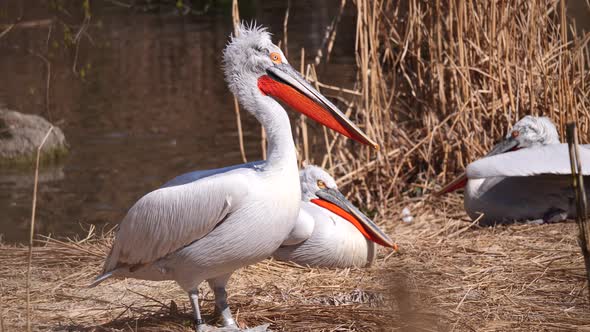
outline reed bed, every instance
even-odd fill
[[[327,89],[322,90],[347,101],[344,106],[367,133],[381,144],[381,150],[377,153],[366,147],[360,147],[329,133],[326,140],[322,136],[308,138],[311,145],[321,146],[324,139],[329,152],[321,164],[329,168],[340,177],[339,182],[345,186],[354,182],[354,196],[380,211],[386,210],[385,202],[403,192],[416,197],[425,194],[464,168],[468,163],[481,156],[520,118],[528,114],[550,116],[562,133],[567,121],[577,120],[582,142],[587,142],[590,129],[590,75],[588,69],[590,62],[589,33],[580,31],[568,17],[564,0],[471,1],[424,1],[358,0],[353,2],[358,14],[356,48],[358,79],[354,89],[346,93]]]

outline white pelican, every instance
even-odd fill
[[[374,260],[376,253],[375,243],[392,248],[397,248],[392,240],[340,193],[334,180],[327,172],[317,166],[307,165],[300,173],[300,178],[302,194],[302,202],[297,223],[283,244],[272,256],[276,259],[286,261],[292,261],[302,265],[325,267],[360,267],[369,266]]]
[[[569,217],[575,216],[574,194],[571,187],[571,171],[567,144],[560,144],[557,129],[550,119],[543,117],[526,116],[513,126],[512,131],[483,158],[468,165],[465,173],[442,189],[438,194],[443,194],[465,186],[464,206],[467,213],[473,221],[482,214],[480,224],[489,225],[529,220],[548,222],[562,221]],[[581,145],[580,152],[582,167],[585,175],[590,175],[590,146]]]
[[[301,196],[295,150],[289,119],[283,107],[270,96],[279,98],[292,107],[319,122],[355,140],[378,147],[331,103],[302,78],[288,63],[280,49],[271,42],[270,35],[264,28],[242,25],[238,35],[231,38],[223,53],[225,77],[230,89],[245,109],[256,117],[266,131],[268,142],[268,160],[212,170],[194,172],[182,175],[168,182],[164,186],[145,195],[131,207],[126,216],[119,225],[113,245],[104,265],[103,273],[95,280],[93,286],[110,277],[128,277],[150,280],[174,280],[189,294],[197,330],[205,329],[198,303],[198,284],[207,279],[216,296],[216,313],[221,316],[224,326],[235,326],[226,298],[225,286],[234,270],[270,257],[287,236],[297,219]]]

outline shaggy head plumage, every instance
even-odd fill
[[[274,65],[269,56],[271,52],[275,52],[281,55],[283,63],[288,63],[282,51],[275,45],[271,42],[271,35],[265,28],[254,23],[249,24],[242,22],[236,34],[231,36],[229,41],[223,53],[223,67],[226,80],[230,89],[234,95],[238,95],[242,91],[241,87],[248,82],[255,82],[261,76],[266,74],[266,69]]]
[[[302,194],[302,201],[309,201],[312,199],[318,198],[315,193],[321,189],[318,184],[321,179],[327,188],[338,190],[337,184],[333,178],[323,169],[317,166],[311,165],[306,165],[300,172],[300,178]]]
[[[559,144],[560,142],[558,133],[556,127],[548,117],[540,117],[527,115],[517,122],[513,127],[511,131],[507,134],[506,138],[513,137],[518,143],[518,148],[525,148],[550,144]]]

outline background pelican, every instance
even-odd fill
[[[238,36],[232,37],[223,54],[225,77],[230,89],[245,109],[255,116],[267,132],[268,142],[268,160],[213,170],[189,173],[175,178],[160,188],[147,194],[132,206],[119,226],[114,243],[104,265],[103,274],[96,279],[94,285],[112,276],[156,280],[174,279],[189,294],[197,329],[203,329],[198,300],[198,286],[204,279],[208,281],[216,296],[216,310],[227,327],[235,325],[226,300],[226,283],[234,270],[267,258],[278,248],[293,227],[299,211],[300,193],[296,155],[288,116],[280,104],[270,96],[278,97],[294,108],[331,128],[366,144],[377,145],[352,123],[331,103],[303,79],[288,63],[280,49],[272,43],[268,32],[263,28],[241,26]]]
[[[309,165],[299,172],[302,194],[302,202],[297,223],[283,244],[273,255],[277,260],[292,261],[302,265],[329,267],[361,267],[370,265],[374,260],[376,253],[375,243],[391,248],[395,248],[393,241],[339,192],[335,181],[327,172],[317,166]]]
[[[491,224],[527,220],[541,220],[545,222],[556,222],[575,216],[574,194],[571,187],[571,171],[567,144],[560,144],[556,128],[549,118],[526,116],[515,124],[511,132],[483,158],[468,165],[466,172],[441,190],[439,195],[465,186],[464,203],[467,214],[474,220],[482,215],[480,224]],[[590,175],[590,150],[588,145],[581,145],[580,152],[582,167],[585,175]]]

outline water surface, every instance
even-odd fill
[[[188,171],[221,167],[241,162],[232,97],[225,85],[220,67],[222,49],[232,28],[230,8],[221,6],[199,16],[181,16],[168,9],[155,12],[132,11],[105,1],[92,2],[92,17],[87,37],[82,38],[76,62],[74,48],[65,49],[61,42],[67,37],[60,27],[54,27],[48,44],[48,26],[42,22],[53,17],[56,12],[25,0],[24,21],[40,22],[36,27],[16,28],[0,40],[0,102],[8,108],[44,116],[62,128],[70,145],[70,154],[61,164],[42,170],[37,212],[37,233],[62,237],[80,234],[91,224],[101,226],[117,224],[138,198],[173,177]],[[0,174],[0,232],[4,242],[22,242],[28,238],[33,184],[33,170],[2,170]],[[305,48],[310,62],[321,44],[325,29],[337,12],[340,1],[291,1],[288,40],[290,62],[298,69],[300,49]],[[330,65],[319,69],[323,81],[348,87],[352,86],[354,74],[354,9],[348,8],[342,20]],[[283,22],[287,1],[242,1],[242,16],[247,19],[254,18],[271,29],[275,43],[282,38]],[[260,127],[252,116],[242,113],[246,150],[249,160],[260,159]],[[12,22],[19,11],[19,2],[8,1],[0,11],[0,24]],[[50,107],[45,107],[46,64],[34,52],[51,55]],[[73,26],[71,33],[75,34],[83,18],[80,10],[69,8],[64,20]]]

